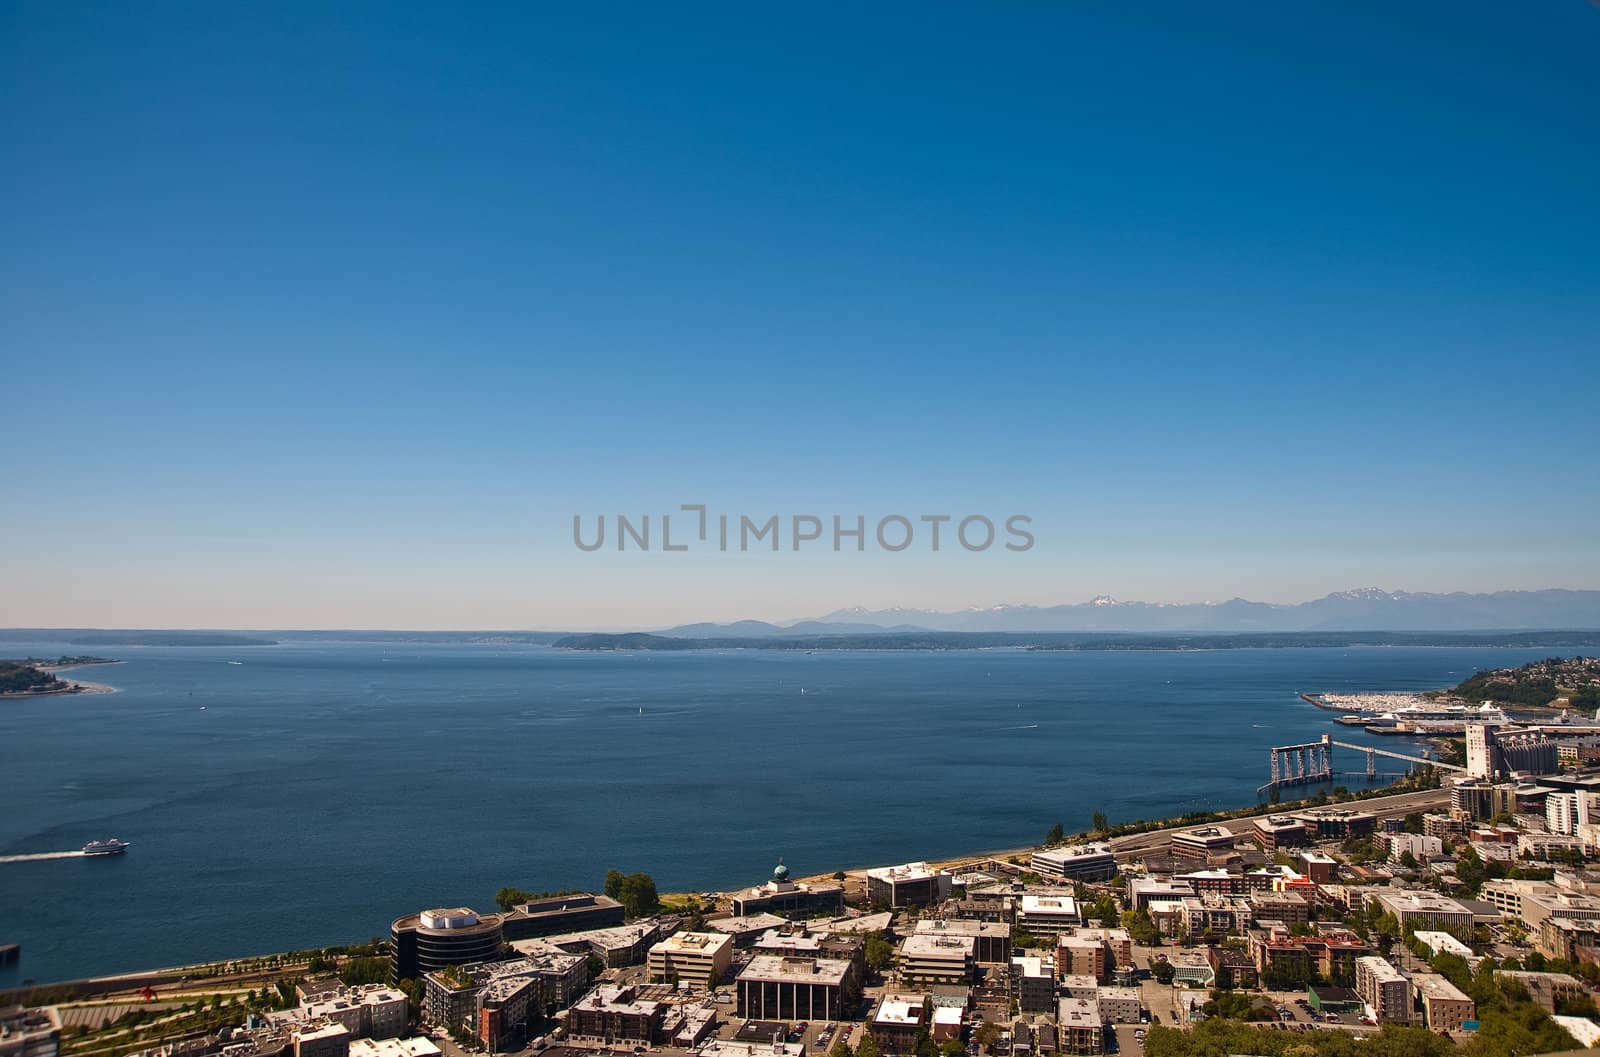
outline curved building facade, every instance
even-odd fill
[[[504,945],[500,915],[479,915],[467,907],[428,910],[396,919],[391,926],[391,980],[418,979],[422,974],[450,966],[494,960],[500,956]]]

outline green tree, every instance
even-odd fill
[[[880,1049],[869,1033],[864,1033],[856,1049],[856,1057],[880,1057]]]
[[[1056,845],[1062,843],[1065,838],[1064,828],[1061,822],[1056,822],[1047,832],[1044,841],[1045,846]]]
[[[1170,984],[1175,976],[1175,970],[1169,961],[1159,960],[1152,964],[1152,975],[1159,983]]]
[[[878,930],[867,934],[864,941],[864,957],[867,965],[873,972],[883,972],[893,961],[895,951],[883,931]]]
[[[848,1032],[841,1026],[840,1033],[833,1043],[828,1052],[828,1057],[856,1057],[848,1042]]]
[[[1093,813],[1092,820],[1092,825],[1095,832],[1103,835],[1108,830],[1108,822],[1107,817],[1104,812],[1098,810]]]

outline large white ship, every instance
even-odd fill
[[[83,846],[82,853],[86,856],[97,856],[123,854],[131,844],[113,837],[105,840],[91,841]]]

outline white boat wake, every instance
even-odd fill
[[[84,853],[80,850],[66,851],[0,856],[0,864],[39,861],[84,857]]]

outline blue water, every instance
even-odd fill
[[[0,863],[0,942],[21,942],[21,964],[0,969],[0,987],[364,939],[385,932],[393,916],[442,903],[492,908],[492,893],[505,883],[535,890],[598,885],[608,867],[652,872],[664,892],[759,883],[780,855],[798,874],[1017,846],[1038,840],[1055,820],[1079,829],[1100,809],[1114,821],[1250,803],[1266,777],[1267,747],[1312,739],[1333,728],[1329,715],[1297,700],[1296,691],[1410,690],[1447,685],[1482,667],[1522,663],[1548,650],[1365,648],[1200,652],[571,653],[536,647],[316,643],[248,648],[120,648],[127,663],[78,671],[121,692],[0,702],[0,855],[77,849],[87,840],[114,835],[134,843],[126,857]],[[62,643],[6,644],[7,655],[81,652]],[[1394,741],[1343,730],[1345,740]]]

